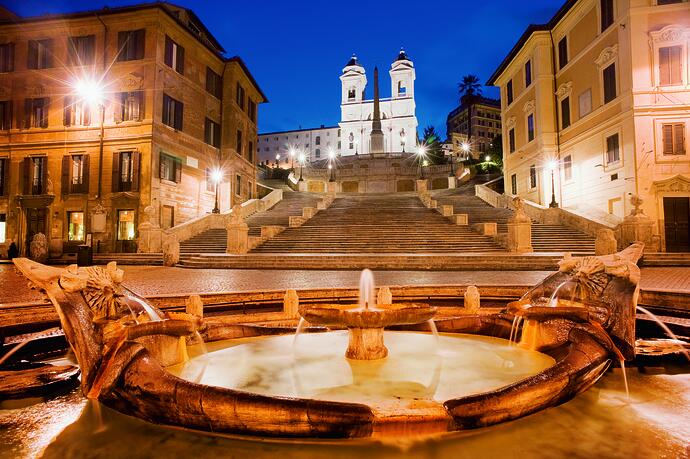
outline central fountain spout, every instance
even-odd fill
[[[384,343],[384,328],[388,326],[417,324],[427,322],[432,319],[436,312],[436,308],[421,304],[377,304],[373,275],[370,270],[366,269],[362,273],[360,280],[359,301],[357,305],[344,306],[340,305],[324,305],[300,307],[299,312],[302,317],[311,324],[335,327],[346,327],[349,332],[349,343],[345,354],[348,359],[359,360],[374,360],[386,358],[389,352]]]

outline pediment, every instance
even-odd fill
[[[663,191],[668,192],[690,192],[690,177],[680,174],[661,180],[652,182],[657,192]]]

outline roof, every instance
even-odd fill
[[[330,126],[321,125],[320,127],[308,128],[303,128],[291,130],[276,131],[263,133],[259,133],[258,136],[263,136],[289,133],[300,132],[320,130],[331,129],[336,129],[340,127],[338,125]]]
[[[361,67],[361,64],[359,63],[357,58],[355,54],[353,52],[353,54],[349,60],[346,65],[346,67],[353,66],[357,66]]]
[[[517,55],[528,40],[535,32],[551,30],[572,8],[579,0],[567,0],[549,21],[544,24],[530,24],[520,37],[518,41],[491,76],[486,83],[487,86],[493,86],[496,81]]]
[[[396,61],[409,60],[410,60],[406,54],[406,53],[402,47],[396,59]]]
[[[263,99],[262,103],[263,102],[268,102],[268,99],[259,86],[255,79],[242,59],[238,56],[234,56],[226,59],[225,58],[225,62],[234,62],[238,63],[245,73],[250,81],[260,94]]]
[[[224,57],[226,51],[219,42],[207,28],[196,14],[190,9],[167,2],[158,1],[127,6],[115,7],[104,7],[100,9],[56,14],[47,14],[38,16],[24,17],[17,16],[0,19],[0,24],[25,23],[60,19],[75,19],[93,16],[102,16],[114,14],[119,14],[146,9],[156,8],[164,12],[224,62],[237,62],[241,67],[261,96],[264,102],[268,102],[268,100],[244,62],[239,56]],[[203,37],[198,35],[176,14],[176,10],[184,10],[189,18],[203,33]]]

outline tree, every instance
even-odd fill
[[[460,93],[460,103],[467,106],[468,113],[467,134],[467,140],[470,141],[472,136],[472,113],[475,100],[481,96],[482,92],[482,87],[477,76],[472,74],[468,74],[463,77],[461,82],[457,85]]]
[[[435,164],[441,164],[445,162],[444,154],[443,153],[441,136],[437,133],[434,126],[430,125],[424,129],[423,140],[423,144],[426,149],[426,156],[430,163]]]

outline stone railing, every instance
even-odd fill
[[[591,236],[596,237],[600,229],[615,229],[618,224],[616,217],[612,217],[607,220],[601,219],[594,219],[589,215],[585,215],[577,209],[551,208],[523,199],[523,211],[534,221],[546,224],[560,224],[571,227]],[[491,183],[501,178],[474,187],[476,196],[494,207],[503,208],[514,210],[512,196],[499,193],[490,188]]]

